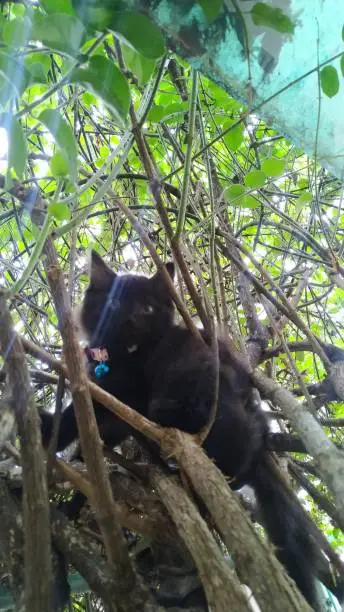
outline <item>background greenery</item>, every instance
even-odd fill
[[[246,318],[237,293],[237,277],[226,254],[224,234],[230,228],[244,250],[244,264],[272,291],[261,269],[247,256],[251,254],[294,305],[300,317],[319,339],[343,347],[343,314],[344,294],[337,271],[343,256],[344,217],[342,213],[343,186],[283,136],[274,131],[206,78],[194,75],[185,61],[167,52],[161,35],[145,16],[130,12],[113,16],[111,8],[93,6],[82,22],[69,0],[45,0],[39,3],[2,3],[0,17],[0,170],[6,181],[0,196],[0,270],[3,284],[11,294],[11,308],[17,331],[60,357],[61,344],[56,315],[42,267],[41,255],[45,234],[52,231],[73,304],[78,303],[87,283],[87,252],[92,245],[116,270],[150,273],[155,267],[136,230],[119,208],[118,197],[133,212],[150,237],[163,261],[171,257],[171,247],[156,207],[156,188],[162,195],[173,232],[180,231],[181,248],[197,288],[208,301],[219,324],[230,327],[236,341],[247,338]],[[20,202],[8,193],[17,178],[25,186],[36,186],[47,203],[45,225],[40,232],[31,220],[29,202]],[[299,488],[300,498],[335,549],[344,551],[344,535],[303,489]],[[319,419],[337,419],[325,431],[335,443],[343,445],[344,404],[332,401],[318,410]],[[315,382],[325,376],[320,360],[307,350],[298,350],[294,355],[297,368],[306,383]],[[268,362],[265,369],[283,385],[291,389],[298,386],[289,360],[282,352]],[[141,122],[152,170],[159,184],[150,181],[130,129],[134,116]],[[55,385],[35,384],[37,400],[49,407],[55,398]],[[287,343],[304,341],[303,332],[288,320],[282,330]],[[325,486],[304,464],[304,474],[326,498],[331,498]],[[261,322],[271,325],[259,296],[254,293]],[[178,287],[192,315],[196,312],[179,276]],[[270,348],[279,341],[270,325]],[[278,420],[281,431],[290,431],[287,420]],[[196,113],[194,130],[189,127],[193,109]],[[111,32],[99,27],[111,25]],[[84,609],[76,601],[74,609]]]

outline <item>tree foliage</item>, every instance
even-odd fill
[[[308,332],[323,342],[344,347],[342,315],[344,302],[343,257],[343,186],[304,153],[202,75],[194,74],[186,62],[167,51],[160,31],[143,14],[120,11],[121,3],[91,3],[87,21],[83,19],[78,2],[43,0],[37,3],[2,3],[0,18],[0,170],[3,177],[0,210],[0,270],[16,331],[59,359],[62,351],[58,317],[45,274],[43,250],[47,236],[52,237],[72,304],[77,304],[87,284],[87,252],[93,246],[116,270],[149,273],[154,270],[149,243],[164,262],[172,256],[184,260],[202,307],[198,308],[180,273],[177,288],[192,316],[215,321],[239,349],[249,345],[254,330],[240,289],[239,258],[259,324],[265,329],[267,343],[260,360],[266,373],[286,389],[296,390],[324,379],[327,373]],[[336,552],[343,552],[344,538],[330,509],[337,505],[309,455],[293,453],[286,458],[301,471],[291,470],[291,479],[308,511]],[[310,406],[332,443],[343,446],[344,407],[342,401],[324,396]],[[36,402],[48,408],[55,403],[57,381],[48,365],[29,357]],[[296,434],[287,417],[272,402],[266,402],[274,431]],[[338,88],[329,66],[320,73],[321,87],[331,97]],[[35,189],[45,203],[42,223],[31,215]],[[274,15],[257,2],[254,15],[267,28]],[[280,11],[279,22],[284,31],[292,32],[292,26]],[[281,293],[297,317],[286,316]],[[84,609],[79,598],[74,610]],[[30,195],[24,199],[18,186]],[[112,4],[120,8],[113,15]]]

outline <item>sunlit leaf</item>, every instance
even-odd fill
[[[261,167],[263,172],[268,176],[273,177],[277,177],[281,175],[284,171],[286,166],[286,162],[284,160],[278,159],[271,157],[262,161]]]
[[[26,12],[26,8],[24,4],[23,5],[19,4],[13,4],[13,6],[11,6],[11,13],[12,17],[15,17],[20,19],[23,18]]]
[[[239,184],[233,184],[227,189],[226,189],[225,193],[228,200],[235,200],[240,197],[245,193],[245,188],[243,185]]]
[[[154,105],[149,111],[147,119],[152,122],[156,123],[161,121],[165,113],[165,108],[161,105]]]
[[[265,184],[266,178],[265,174],[261,170],[255,169],[257,170],[253,170],[246,174],[244,178],[245,185],[252,188],[259,188],[263,186]]]
[[[142,86],[146,84],[151,76],[154,70],[156,63],[156,61],[148,58],[139,53],[127,45],[123,44],[122,48],[122,52],[124,57],[127,68],[137,77],[139,85]]]
[[[31,76],[21,61],[15,59],[11,56],[11,52],[9,49],[9,54],[2,50],[0,53],[0,105],[5,106],[9,99],[22,94],[30,82]]]
[[[240,206],[243,208],[250,208],[252,209],[260,206],[260,202],[255,198],[249,194],[244,196],[243,197],[240,202]]]
[[[58,178],[67,176],[69,173],[69,169],[66,157],[61,151],[57,151],[52,157],[50,161],[50,168],[53,176]]]
[[[93,56],[90,60],[87,67],[83,68],[76,68],[72,73],[69,80],[83,85],[101,98],[102,100],[117,118],[123,126],[126,121],[129,109],[130,101],[130,94],[128,82],[113,62],[101,56]]]
[[[25,65],[27,69],[31,76],[30,83],[47,83],[47,76],[51,65],[51,61],[49,57],[42,53],[33,53],[25,56]]]
[[[51,215],[58,221],[60,221],[69,220],[71,216],[71,213],[67,205],[63,203],[50,203],[48,206],[48,210]]]
[[[71,0],[40,0],[40,6],[48,13],[59,13],[63,14],[63,13],[71,15],[75,15],[75,11]]]
[[[59,113],[58,111],[51,109],[45,109],[40,115],[38,119],[46,126],[53,136],[68,165],[70,175],[72,180],[76,180],[77,170],[77,151],[76,144],[73,132],[70,126],[66,121]]]
[[[311,202],[313,198],[312,193],[308,192],[306,192],[299,196],[299,197],[297,200],[298,203],[306,204]]]
[[[75,16],[64,13],[59,13],[44,15],[35,13],[31,34],[31,38],[40,42],[44,45],[50,48],[73,56],[77,54],[86,37],[86,32],[84,27],[80,20]]]
[[[15,48],[19,48],[26,44],[30,37],[31,27],[31,21],[27,16],[22,19],[19,18],[11,20],[6,20],[3,26],[2,32],[2,36],[3,40],[7,45]]]
[[[8,152],[7,156],[8,160],[8,170],[13,168],[18,178],[22,180],[27,158],[27,149],[26,142],[23,130],[19,122],[9,113],[3,113],[0,117],[0,126],[6,129],[8,136]]]
[[[232,151],[236,151],[240,147],[244,140],[244,127],[242,123],[241,123],[232,129],[224,136],[224,140],[226,144]],[[228,128],[224,125],[224,129]]]

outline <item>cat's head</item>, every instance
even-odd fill
[[[163,279],[161,273],[157,272],[153,277],[148,277],[129,274],[125,275],[118,275],[110,269],[96,252],[92,251],[91,259],[90,282],[85,294],[81,310],[81,322],[91,346],[103,346],[110,350],[136,351],[139,346],[148,345],[162,337],[167,328],[173,325],[174,313],[174,305]],[[174,263],[167,263],[165,267],[173,280],[174,274]]]

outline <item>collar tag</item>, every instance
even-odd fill
[[[108,353],[106,348],[87,348],[87,354],[90,356],[93,361],[100,362],[105,362],[109,360],[109,358]]]

